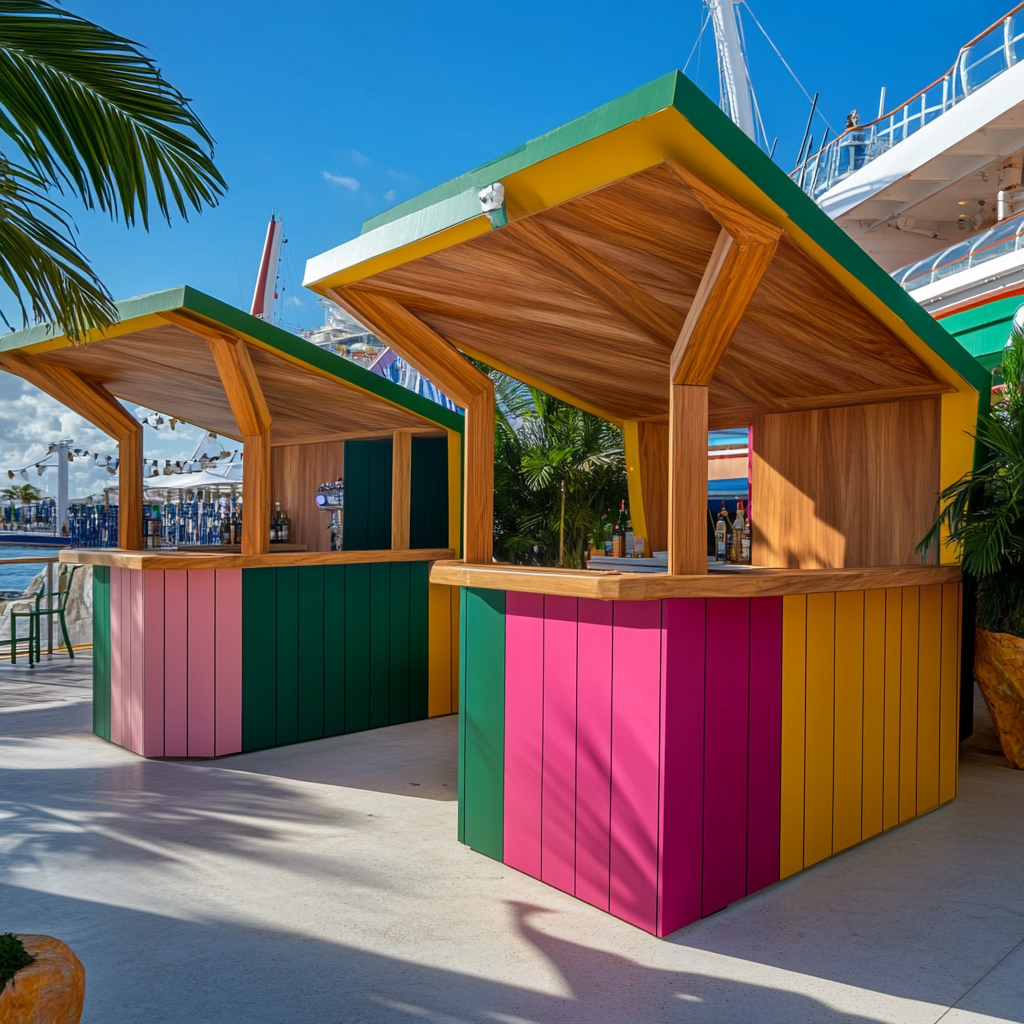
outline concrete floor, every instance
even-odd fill
[[[456,843],[456,719],[446,718],[199,764],[145,761],[89,735],[88,656],[71,665],[61,658],[32,671],[0,664],[0,930],[47,932],[67,940],[85,963],[88,979],[84,1024],[379,1022],[562,1022],[832,1024],[843,1022],[1024,1022],[1024,773],[1010,771],[994,751],[991,730],[980,732],[964,752],[959,800],[660,941]]]

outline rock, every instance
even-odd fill
[[[84,1000],[85,988],[85,970],[79,959],[64,942],[49,936],[33,934],[20,934],[20,938],[27,952],[35,958],[35,962],[17,972],[0,994],[0,1021],[4,1024],[79,1024]]]
[[[1024,639],[1008,634],[976,629],[974,674],[987,705],[999,736],[1004,755],[1013,768],[1024,769]]]

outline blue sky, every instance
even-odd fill
[[[520,144],[687,62],[704,14],[699,0],[481,3],[337,2],[293,0],[287,4],[248,0],[134,0],[66,0],[67,8],[145,44],[173,83],[186,94],[218,142],[216,159],[231,189],[220,206],[184,223],[130,231],[95,214],[76,213],[85,250],[117,299],[186,283],[247,309],[271,207],[284,214],[286,239],[282,269],[284,320],[306,327],[323,322],[315,297],[300,288],[305,259],[357,235],[363,219]],[[829,4],[750,0],[751,9],[811,94],[821,92],[821,109],[833,126],[841,129],[847,112],[856,106],[866,121],[876,113],[881,85],[894,106],[949,69],[961,45],[1007,11],[1010,0],[933,1],[926,5],[900,0],[871,0]],[[779,135],[777,159],[788,171],[794,159],[810,106],[748,16],[745,22],[754,84],[769,135]],[[24,458],[35,438],[58,429],[75,431],[86,442],[86,427],[43,402],[37,419],[24,418],[36,392],[0,379],[0,465]],[[714,47],[709,27],[687,73],[717,100]],[[146,444],[153,452],[173,457],[190,442],[179,438]]]

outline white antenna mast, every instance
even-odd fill
[[[726,114],[752,139],[756,139],[755,121],[751,99],[751,87],[748,68],[742,48],[737,21],[737,0],[706,0],[714,28],[720,83],[720,105]]]

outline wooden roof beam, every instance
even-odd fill
[[[403,358],[413,365],[466,411],[463,438],[465,461],[463,504],[463,557],[467,562],[485,564],[492,562],[493,538],[493,479],[495,402],[493,385],[490,379],[478,370],[451,344],[401,304],[389,297],[355,286],[337,290],[327,289],[334,299]]]
[[[511,226],[516,235],[528,241],[539,260],[555,275],[567,277],[584,291],[596,297],[654,342],[670,351],[679,328],[679,314],[650,293],[610,267],[591,251],[571,240],[555,228],[545,222],[541,216],[534,215],[517,221]]]

